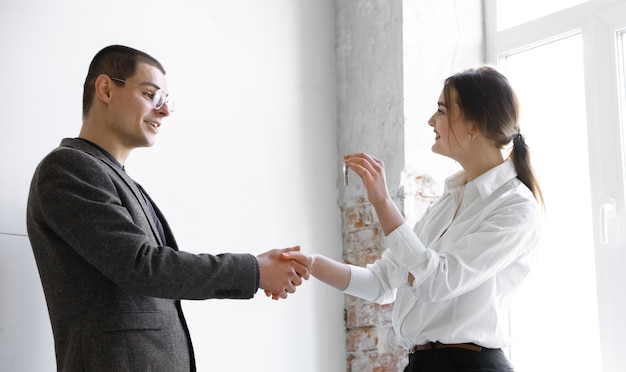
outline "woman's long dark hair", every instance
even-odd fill
[[[457,92],[457,103],[464,118],[477,124],[482,134],[502,149],[512,142],[513,144],[510,156],[515,166],[519,178],[533,193],[536,199],[543,204],[543,196],[531,164],[529,150],[519,126],[519,104],[516,96],[507,78],[494,68],[486,66],[468,70],[456,74],[446,79],[444,87],[445,102],[451,102],[451,88]]]

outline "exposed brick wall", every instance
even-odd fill
[[[346,310],[346,337],[347,371],[354,372],[377,371],[402,371],[406,363],[406,352],[396,344],[391,322],[391,316],[392,304],[382,305],[370,302],[351,296],[346,296],[345,302]],[[356,205],[347,206],[343,209],[344,223],[344,262],[364,267],[379,258],[383,251],[382,240],[382,233],[373,209],[369,203],[360,199]]]
[[[393,304],[380,305],[351,296],[346,295],[345,299],[346,319],[346,347],[347,357],[346,366],[348,372],[389,372],[402,371],[408,362],[407,352],[402,347],[398,346],[392,325],[391,314]],[[358,198],[353,205],[343,206],[342,211],[344,224],[343,228],[344,262],[351,264],[361,266],[372,263],[380,257],[384,249],[382,231],[372,207],[364,198]],[[402,209],[406,203],[422,213],[432,201],[433,180],[426,176],[413,176],[404,181],[405,188],[411,192],[393,201]]]

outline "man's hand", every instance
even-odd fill
[[[289,293],[294,293],[297,286],[301,285],[303,278],[308,280],[309,276],[309,271],[307,267],[297,261],[291,260],[285,260],[280,257],[281,253],[300,250],[299,246],[282,249],[274,249],[256,256],[258,262],[260,274],[260,283],[259,287],[264,290],[267,296],[271,295],[273,299],[277,300],[280,298],[287,298]]]

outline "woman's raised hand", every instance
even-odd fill
[[[386,183],[384,164],[382,161],[366,153],[358,153],[354,154],[344,155],[344,161],[346,166],[360,176],[366,190],[369,202],[374,205],[379,202],[390,198]]]

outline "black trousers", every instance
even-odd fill
[[[419,351],[409,354],[409,363],[403,372],[514,372],[514,369],[504,353],[501,349],[492,349],[482,348],[481,352],[457,348],[445,348],[441,349],[436,349]]]

